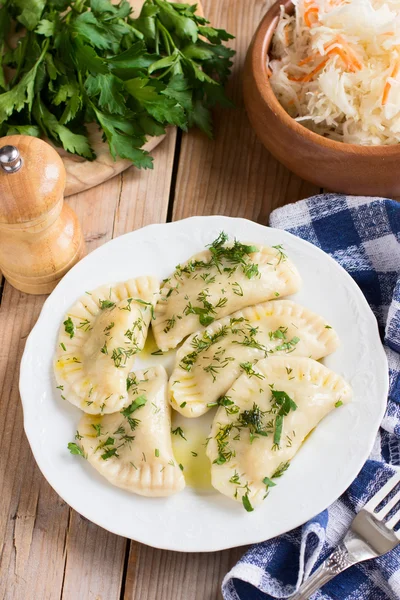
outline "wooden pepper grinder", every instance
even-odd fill
[[[43,294],[50,293],[63,276],[85,253],[85,244],[79,223],[73,210],[64,202],[63,197],[66,179],[66,172],[61,158],[51,146],[42,140],[31,136],[16,135],[1,138],[0,143],[0,269],[9,283],[19,290],[32,294]]]

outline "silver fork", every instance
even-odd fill
[[[390,493],[400,481],[400,469],[382,488],[376,493],[356,516],[343,540],[312,575],[302,584],[297,593],[290,597],[290,600],[309,600],[311,595],[318,590],[337,575],[353,565],[363,561],[381,556],[393,549],[400,543],[400,530],[396,532],[393,529],[400,519],[400,505],[390,519],[386,520],[389,513],[400,500],[400,489],[387,503],[383,508],[376,512],[377,507]]]

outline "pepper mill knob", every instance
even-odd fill
[[[63,196],[66,178],[66,172],[61,158],[51,146],[39,138],[19,135],[6,137],[0,140],[0,268],[8,282],[21,291],[34,294],[42,294],[51,292],[61,278],[85,254],[85,246],[80,226],[74,212],[64,201]]]
[[[0,148],[0,164],[3,170],[8,173],[13,173],[17,171],[21,168],[22,164],[22,160],[20,156],[19,150],[15,146],[7,145]]]

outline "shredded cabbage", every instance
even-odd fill
[[[295,11],[291,17],[285,14],[283,6],[273,40],[269,69],[270,83],[280,103],[291,116],[308,128],[328,138],[349,143],[367,145],[387,145],[400,143],[400,0],[293,0]]]

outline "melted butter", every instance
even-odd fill
[[[140,357],[144,360],[152,359],[153,358],[152,353],[157,351],[158,349],[154,336],[152,329],[151,327],[148,332],[147,338],[143,349],[140,354]]]
[[[212,490],[211,479],[211,467],[210,462],[206,455],[206,440],[209,433],[213,415],[212,411],[201,417],[194,419],[189,419],[172,410],[172,429],[181,427],[186,440],[178,435],[172,435],[173,450],[176,461],[184,467],[183,473],[187,485],[198,490]],[[170,372],[173,367],[175,354],[174,350],[158,355],[151,354],[158,351],[153,332],[150,327],[144,348],[138,356],[140,369],[150,365],[161,364]],[[192,452],[196,453],[195,457]]]
[[[174,414],[172,428],[181,427],[186,438],[186,440],[178,435],[172,435],[173,451],[176,459],[184,468],[183,472],[187,485],[199,490],[208,490],[212,489],[211,482],[211,467],[210,462],[206,454],[206,440],[209,429],[208,418],[203,425],[199,427],[199,419],[187,419],[178,414]],[[197,456],[192,455],[193,451]]]

